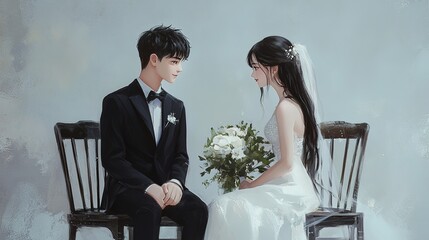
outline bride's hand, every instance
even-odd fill
[[[239,189],[243,189],[250,188],[250,184],[252,181],[248,179],[243,180],[240,184]]]

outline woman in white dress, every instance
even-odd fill
[[[319,199],[315,191],[313,180],[316,176],[319,164],[318,143],[320,133],[317,127],[313,91],[305,79],[313,71],[303,68],[308,68],[309,59],[303,59],[306,55],[305,47],[301,45],[294,45],[288,40],[279,36],[269,36],[255,44],[250,50],[247,57],[248,64],[253,70],[251,75],[261,89],[261,99],[265,88],[271,87],[278,95],[279,101],[274,113],[265,128],[265,135],[272,145],[275,156],[275,163],[255,180],[245,180],[241,182],[239,190],[220,196],[209,205],[209,218],[205,238],[207,240],[307,240],[304,227],[305,214],[314,210],[319,206]]]

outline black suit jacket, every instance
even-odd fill
[[[117,196],[127,188],[139,189],[143,191],[153,183],[161,185],[172,178],[179,180],[184,187],[189,162],[188,158],[186,140],[186,121],[185,110],[183,102],[167,93],[162,104],[162,134],[157,146],[155,141],[152,123],[148,105],[142,89],[136,79],[131,84],[108,95],[104,98],[100,122],[101,136],[101,154],[103,167],[107,170],[108,174],[104,191],[102,205],[109,210]],[[177,120],[175,124],[167,120],[168,115],[173,115]]]

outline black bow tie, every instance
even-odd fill
[[[154,92],[155,91],[150,91],[150,92],[147,97],[147,101],[150,102],[157,98],[158,99],[161,101],[163,101],[165,97],[166,94],[165,91],[161,91],[159,94]]]

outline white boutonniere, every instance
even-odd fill
[[[176,113],[170,113],[167,117],[167,122],[166,126],[170,123],[176,125],[176,123],[180,120],[176,119],[175,114]]]

